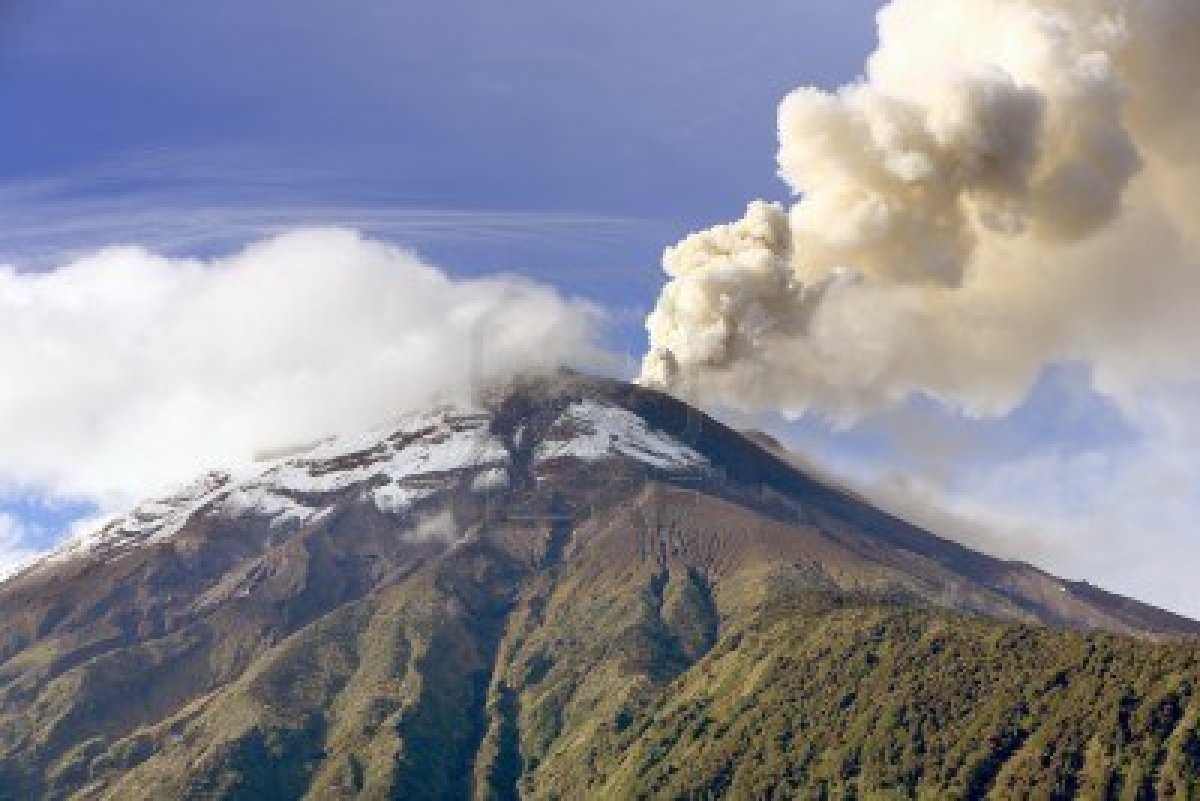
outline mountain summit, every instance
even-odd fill
[[[280,457],[249,478],[213,472],[169,497],[148,502],[0,584],[0,799],[267,798],[857,797],[877,790],[899,797],[1065,797],[1092,787],[1122,798],[1146,791],[1183,798],[1200,789],[1200,652],[1192,640],[1200,624],[938,538],[804,473],[767,442],[740,434],[670,396],[622,383],[563,374],[518,382],[466,406],[446,406]]]

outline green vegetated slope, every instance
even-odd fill
[[[1194,798],[1200,793],[1200,649],[1192,645],[1062,631],[940,611],[893,587],[846,591],[793,567],[751,558],[712,573],[668,552],[616,563],[609,549],[625,536],[596,530],[587,547],[545,570],[529,571],[488,545],[465,549],[402,582],[331,611],[262,653],[233,681],[192,699],[161,720],[110,742],[98,733],[50,760],[41,794],[88,799],[175,798],[1006,798]],[[92,666],[69,671],[70,685],[43,694],[48,700],[70,691],[91,703],[104,703]],[[150,668],[166,658],[137,651],[124,665],[136,682],[159,680]],[[212,658],[212,645],[180,645],[180,660]],[[130,686],[120,698],[136,703],[137,690]]]
[[[1107,636],[1085,636],[989,622],[859,600],[815,596],[763,617],[723,638],[706,658],[667,685],[614,705],[599,695],[595,714],[607,717],[601,723],[580,722],[583,772],[550,752],[547,765],[526,779],[525,789],[530,797],[933,798],[1195,798],[1200,791],[1200,705],[1195,697],[1198,663],[1195,648],[1145,645]]]
[[[470,795],[469,769],[482,733],[483,709],[503,600],[494,593],[507,585],[491,560],[480,559],[480,575],[465,578],[459,571],[474,566],[452,564],[345,606],[299,631],[262,655],[235,683],[196,701],[180,713],[111,746],[102,760],[92,762],[91,782],[75,795],[80,798],[242,798],[267,799],[369,797],[455,798]]]
[[[901,585],[878,577],[860,590],[837,589],[831,580],[782,561],[747,559],[732,570],[705,572],[681,550],[629,571],[607,556],[564,576],[554,588],[526,599],[511,617],[490,702],[511,721],[510,767],[499,771],[478,770],[477,798],[1078,798],[1200,798],[1200,647],[1074,632],[947,612],[919,600]]]

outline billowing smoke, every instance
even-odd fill
[[[789,94],[779,109],[779,171],[798,199],[789,207],[757,200],[741,220],[692,235],[663,256],[669,282],[648,322],[651,344],[641,379],[684,395],[741,408],[819,409],[836,418],[849,418],[923,393],[977,415],[1003,414],[1021,400],[1046,365],[1076,361],[1091,365],[1096,388],[1120,400],[1139,382],[1197,378],[1200,212],[1200,4],[1192,0],[893,0],[879,15],[880,44],[861,81],[832,94],[808,87]]]

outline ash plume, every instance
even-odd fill
[[[694,234],[663,255],[669,281],[647,323],[651,341],[640,379],[684,396],[744,409],[776,408],[796,415],[812,408],[845,420],[923,393],[975,415],[1001,415],[1021,401],[1046,365],[1071,362],[1088,364],[1097,390],[1119,400],[1147,381],[1177,382],[1196,378],[1195,344],[1200,343],[1200,263],[1197,258],[1200,218],[1193,208],[1200,184],[1200,4],[1191,0],[895,0],[879,13],[879,44],[860,81],[832,93],[805,87],[786,96],[779,109],[779,173],[796,197],[790,206],[755,200],[741,220]]]

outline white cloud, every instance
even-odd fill
[[[213,466],[243,466],[263,451],[378,422],[392,413],[427,402],[432,392],[450,396],[467,392],[474,381],[498,379],[517,371],[599,359],[593,339],[600,313],[588,304],[564,299],[551,289],[512,276],[456,281],[403,250],[337,228],[290,232],[215,260],[170,259],[133,247],[104,249],[40,274],[0,266],[0,430],[0,485],[30,487],[48,494],[89,498],[103,507],[119,506]]]
[[[37,534],[29,526],[10,514],[0,512],[0,580],[9,576],[40,555],[40,551],[30,546],[30,542]]]
[[[1195,566],[1200,560],[1200,544],[1195,525],[1200,509],[1200,492],[1194,480],[1200,436],[1200,414],[1196,403],[1177,399],[1144,404],[1129,413],[1138,433],[1127,442],[1089,447],[1048,443],[1008,460],[978,460],[959,456],[948,462],[897,471],[878,461],[856,472],[859,488],[879,505],[931,531],[999,557],[1026,562],[1065,578],[1086,579],[1093,584],[1200,619],[1200,597],[1196,592]]]

